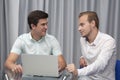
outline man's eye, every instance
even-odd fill
[[[48,25],[46,24],[40,24],[43,26]]]
[[[45,24],[41,24],[41,26],[45,26]]]
[[[80,26],[84,26],[83,22],[82,24],[81,22]]]

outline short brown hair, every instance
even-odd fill
[[[37,24],[39,20],[39,19],[43,19],[48,18],[48,14],[43,11],[39,10],[35,10],[31,12],[30,12],[28,16],[28,23],[31,30],[31,24],[37,25]]]
[[[84,15],[88,15],[88,21],[90,22],[94,20],[95,22],[96,27],[99,29],[99,20],[96,12],[92,11],[84,11],[86,12],[82,12],[79,14],[79,18]]]

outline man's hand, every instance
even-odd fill
[[[66,68],[67,71],[68,69],[68,72],[72,72],[74,75],[78,75],[78,72],[74,64],[68,64]]]
[[[87,66],[87,64],[84,58],[82,56],[79,61],[80,67],[82,68]]]
[[[4,65],[5,65],[6,69],[10,70],[11,71],[16,74],[19,73],[17,74],[22,74],[23,70],[22,72],[22,66],[20,64],[16,64],[16,62],[19,56],[17,53],[10,53]]]
[[[17,64],[13,65],[12,69],[11,70],[13,73],[18,74],[22,74],[23,70],[21,65],[20,64],[16,65]]]
[[[59,55],[58,58],[58,64],[59,72],[60,72],[65,69],[66,66],[66,62],[63,56],[64,55]]]

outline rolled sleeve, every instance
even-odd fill
[[[62,54],[61,50],[60,45],[56,38],[54,37],[51,42],[52,42],[52,54],[55,55],[61,55]]]

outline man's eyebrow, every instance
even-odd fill
[[[83,23],[78,24],[81,25],[81,26],[85,24]]]
[[[40,24],[42,25],[47,25],[48,23],[49,22],[45,23]]]

